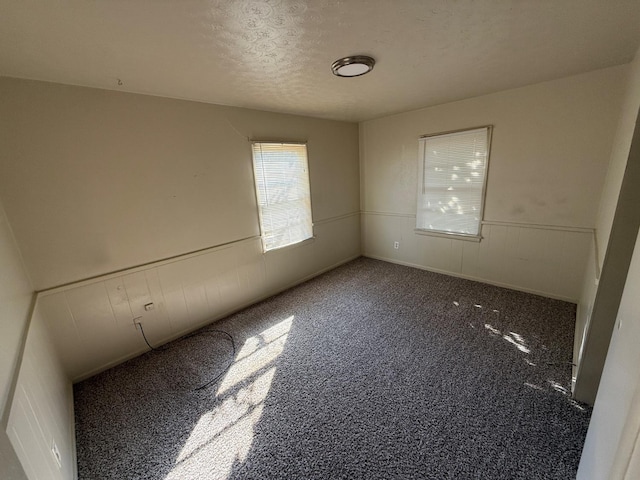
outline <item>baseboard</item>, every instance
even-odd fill
[[[522,287],[515,285],[499,282],[464,274],[442,270],[421,265],[380,256],[363,253],[362,256],[391,263],[397,264],[410,267],[463,279],[470,280],[491,285],[527,293],[533,294],[544,297],[568,302],[570,303],[577,304],[579,300],[549,293]]]
[[[185,329],[163,338],[156,343],[158,347],[197,330],[203,327],[217,322],[231,315],[248,307],[303,283],[360,257],[362,255],[358,254],[349,257],[317,271],[302,278],[292,282],[283,287],[271,290],[264,294],[225,311],[205,321],[194,324]],[[145,347],[128,354],[120,357],[114,360],[80,375],[72,379],[72,383],[77,383],[82,381],[145,353],[150,351]]]

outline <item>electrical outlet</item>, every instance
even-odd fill
[[[394,243],[394,249],[398,250],[399,248],[399,243],[400,242],[396,241]]]
[[[57,464],[60,469],[62,468],[62,462],[61,455],[57,446],[56,442],[52,438],[52,442],[51,451],[53,456]]]

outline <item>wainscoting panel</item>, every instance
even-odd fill
[[[415,233],[415,215],[369,212],[362,212],[363,255],[384,260],[471,279],[577,303],[581,293],[582,281],[593,234],[592,229],[493,222],[484,222],[482,229],[482,240],[479,242]],[[399,242],[399,249],[394,249],[394,242]]]
[[[37,306],[32,317],[7,426],[7,434],[29,479],[73,480],[76,476],[75,433],[74,422],[72,385],[58,359],[55,347],[52,343],[39,308]]]
[[[360,215],[356,213],[315,223],[315,238],[294,246],[263,253],[260,238],[255,237],[149,265],[41,292],[38,301],[65,369],[73,381],[81,380],[148,350],[141,332],[135,323],[140,322],[151,345],[157,346],[321,273],[360,255]]]

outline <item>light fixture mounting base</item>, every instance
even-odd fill
[[[334,75],[342,77],[354,77],[363,75],[371,71],[375,65],[375,61],[372,57],[364,55],[354,55],[352,56],[344,57],[333,62],[331,68]]]

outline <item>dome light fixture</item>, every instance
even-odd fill
[[[354,77],[363,75],[371,71],[375,64],[375,60],[371,57],[363,55],[357,55],[353,56],[345,57],[335,61],[332,65],[331,68],[334,75],[342,77]]]

